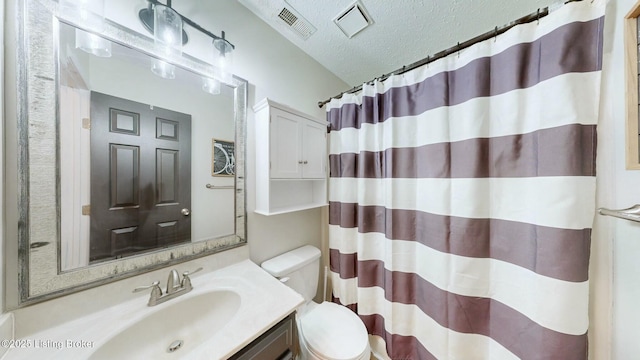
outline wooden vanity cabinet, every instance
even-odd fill
[[[298,353],[297,336],[295,321],[295,313],[293,313],[263,334],[251,343],[230,358],[230,360],[292,360],[296,358]]]

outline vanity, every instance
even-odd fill
[[[296,352],[296,339],[293,316],[296,308],[304,302],[303,298],[249,260],[245,260],[211,272],[199,273],[192,276],[193,291],[155,306],[147,306],[148,295],[144,295],[32,334],[25,338],[17,340],[4,359],[127,359],[249,359],[253,358],[268,359],[293,358]]]

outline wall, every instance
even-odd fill
[[[615,194],[615,168],[624,167],[624,154],[616,155],[615,147],[619,145],[622,150],[624,140],[615,139],[613,134],[618,122],[623,125],[622,111],[615,117],[613,113],[612,94],[617,94],[613,80],[613,74],[619,65],[622,70],[622,62],[621,57],[613,52],[613,44],[620,41],[614,31],[615,23],[612,8],[616,6],[615,1],[610,1],[607,7],[605,18],[604,45],[600,118],[598,128],[597,179],[597,196],[596,203],[597,207],[612,207]],[[611,219],[595,214],[592,237],[590,273],[590,308],[589,349],[590,359],[612,359],[612,264],[613,260],[612,253],[613,230]],[[616,158],[622,156],[621,160]]]
[[[0,0],[0,68],[4,69],[4,36],[5,2],[4,0]],[[2,85],[4,82],[4,71],[0,75],[0,114],[2,114],[3,124],[4,122],[4,88]],[[5,183],[4,160],[4,147],[0,146],[0,175],[3,184]],[[0,279],[5,279],[4,263],[4,254],[5,256],[4,246],[0,246]],[[3,205],[0,209],[0,229],[4,229],[5,217],[5,209]],[[0,125],[0,144],[3,144],[4,132],[4,127]],[[4,244],[5,235],[4,231],[0,231],[0,244]],[[4,296],[0,296],[0,309],[4,309]],[[4,204],[4,193],[0,190],[0,203]],[[0,294],[4,294],[4,281],[0,280],[3,286],[0,289]]]
[[[625,171],[625,76],[624,72],[623,23],[624,17],[631,9],[637,0],[615,0],[608,3],[605,25],[605,65],[603,91],[603,112],[599,128],[599,163],[598,174],[599,182],[598,193],[599,206],[611,208],[624,208],[640,203],[640,171]],[[611,249],[608,253],[612,255],[610,265],[611,272],[608,290],[606,279],[599,279],[593,288],[592,301],[597,302],[599,298],[604,299],[606,290],[610,291],[612,300],[611,321],[611,354],[601,353],[593,359],[626,359],[637,358],[640,353],[640,343],[637,336],[640,322],[640,309],[637,305],[640,298],[640,237],[640,224],[608,217],[596,216],[596,223],[598,227],[594,237],[594,250],[592,259],[596,262],[602,258],[604,266],[605,249]],[[594,331],[599,332],[607,327],[603,320]],[[600,310],[604,313],[606,309],[603,304]],[[598,314],[592,315],[597,318],[602,316]],[[602,269],[601,274],[606,274]]]

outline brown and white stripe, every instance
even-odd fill
[[[590,234],[595,208],[595,153],[601,72],[604,1],[570,3],[537,23],[518,26],[497,39],[478,44],[467,51],[363,89],[363,93],[331,101],[326,110],[330,124],[330,258],[334,300],[358,312],[371,334],[380,336],[391,359],[587,359]]]

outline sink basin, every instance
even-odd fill
[[[96,343],[98,347],[89,359],[179,359],[223,329],[237,313],[241,303],[241,298],[236,292],[227,290],[216,290],[193,296],[185,295],[184,299],[176,298],[154,307],[146,308],[140,311],[148,311],[149,315],[142,318],[118,333],[101,345]],[[105,319],[105,324],[109,324],[109,319]]]

